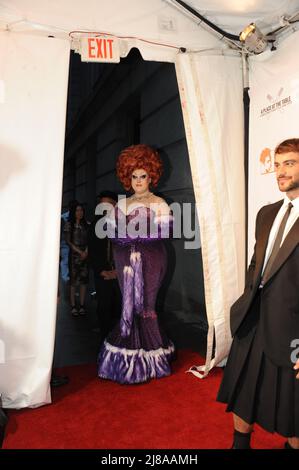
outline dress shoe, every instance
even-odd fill
[[[83,316],[87,314],[86,313],[85,309],[83,305],[80,305],[79,314],[79,315]]]
[[[51,387],[57,387],[68,384],[69,382],[69,378],[66,376],[64,376],[52,375],[50,383]]]

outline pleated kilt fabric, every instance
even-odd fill
[[[270,433],[276,432],[285,437],[299,437],[299,380],[295,378],[297,372],[290,367],[286,368],[277,366],[264,354],[259,316],[260,295],[258,292],[250,310],[233,341],[221,385],[216,400],[227,404],[226,412],[233,412],[249,424],[257,423]]]

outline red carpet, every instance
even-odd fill
[[[231,415],[225,412],[225,405],[219,404],[215,400],[223,370],[215,368],[206,379],[202,380],[184,372],[192,365],[197,365],[200,361],[198,354],[188,351],[179,351],[179,355],[173,366],[173,376],[139,385],[122,385],[96,378],[96,365],[73,366],[58,371],[70,377],[70,384],[53,390],[53,404],[38,408],[10,412],[10,417],[4,449],[36,449],[40,448],[73,449],[77,448],[120,449],[205,449],[223,449],[231,447],[232,419]],[[269,434],[257,427],[252,440],[253,448],[282,448],[285,440],[279,436]]]

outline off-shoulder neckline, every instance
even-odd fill
[[[115,206],[115,210],[118,209],[121,213],[122,211],[123,215],[128,216],[138,209],[140,208],[144,208],[154,213],[154,215],[156,215],[155,211],[149,207],[148,207],[144,205],[140,205],[142,206],[137,206],[133,208],[130,212],[126,213],[122,210],[120,206]]]

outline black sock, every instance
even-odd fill
[[[234,437],[232,449],[250,449],[250,443],[251,435],[252,431],[251,431],[248,433],[243,433],[236,430],[234,432]]]

